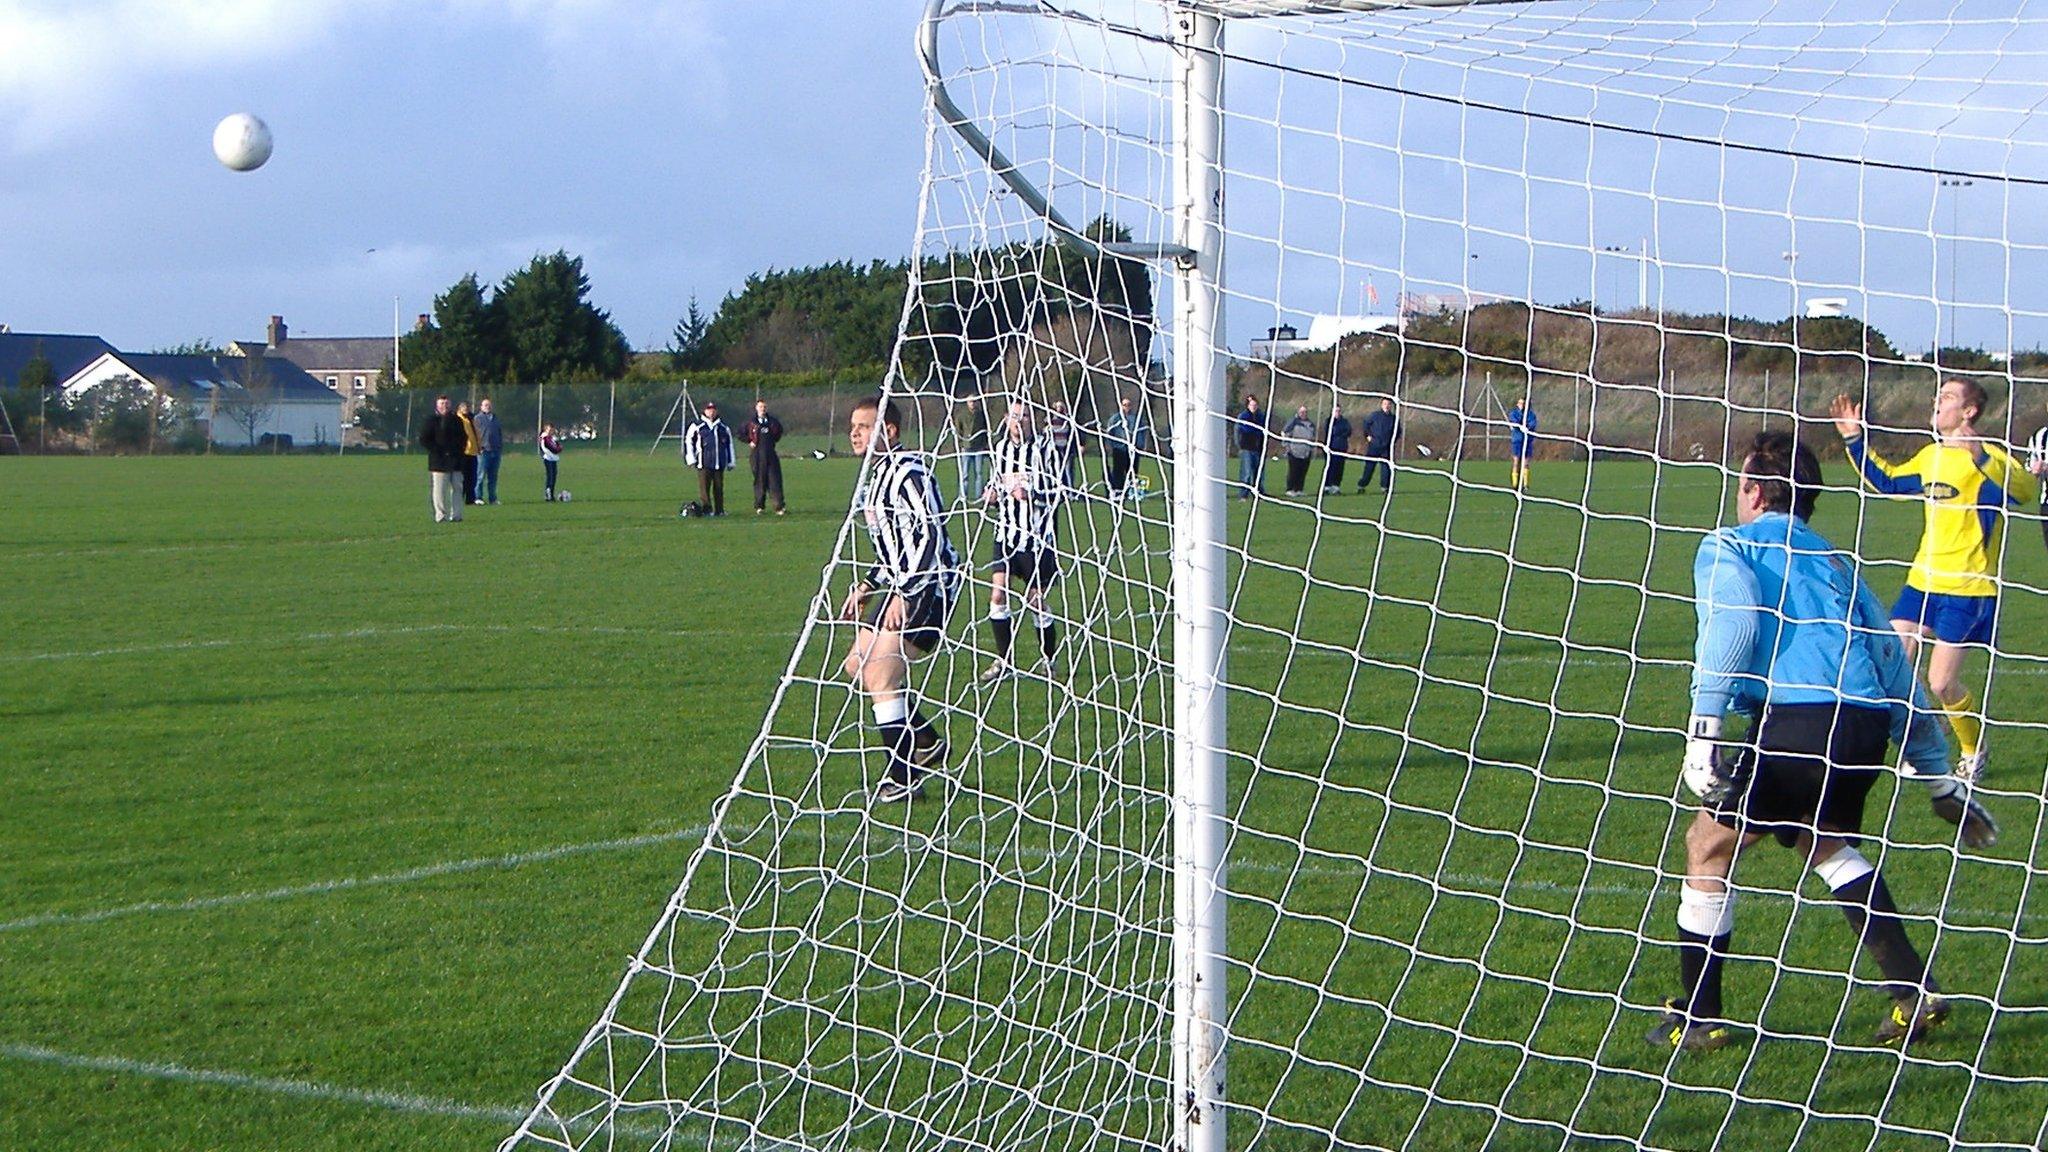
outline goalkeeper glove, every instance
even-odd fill
[[[1717,806],[1734,794],[1738,781],[1723,769],[1721,752],[1722,718],[1714,716],[1693,716],[1690,723],[1683,762],[1682,778],[1687,789],[1709,806]]]
[[[1971,795],[1968,786],[1952,776],[1941,776],[1930,779],[1930,803],[1935,815],[1960,828],[1962,843],[1973,849],[1989,848],[1996,843],[1999,833],[1998,825],[1987,809]]]

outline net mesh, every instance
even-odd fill
[[[1225,17],[1223,330],[1232,394],[1213,398],[1219,423],[1256,397],[1274,433],[1228,525],[1228,1133],[1239,1147],[2036,1147],[2048,1131],[2048,1006],[2040,836],[2048,567],[2023,508],[1995,565],[2004,600],[1997,644],[1969,656],[1994,763],[1980,790],[2006,831],[1990,852],[1964,853],[1914,784],[1881,782],[1866,810],[1867,842],[1958,1008],[1939,1040],[1899,1053],[1870,1038],[1888,1004],[1829,901],[1791,852],[1745,854],[1728,1004],[1749,1034],[1734,1050],[1676,1062],[1641,1035],[1677,978],[1669,941],[1690,806],[1675,793],[1694,630],[1690,563],[1702,533],[1723,522],[1731,462],[1760,427],[1833,438],[1821,414],[1837,392],[1863,401],[1881,448],[1911,450],[1938,380],[1961,374],[1988,384],[1992,435],[2023,440],[2045,408],[2048,18],[2029,3],[1770,4],[1705,0],[1354,11],[1371,5],[1208,4]],[[835,611],[862,558],[851,516],[761,733],[678,890],[602,1014],[508,1147],[1155,1148],[1173,1142],[1170,501],[1109,491],[1105,426],[1121,397],[1151,418],[1133,489],[1243,481],[1176,472],[1165,368],[1175,347],[1171,277],[1060,235],[934,115],[911,291],[891,386],[911,445],[937,459],[953,541],[979,566],[992,545],[974,471],[973,407],[1064,403],[1083,446],[1062,515],[1061,576],[1046,600],[1063,658],[992,683],[982,574],[911,686],[952,742],[942,794],[906,807],[870,807],[885,762],[863,698],[839,667],[854,631]],[[1101,1],[952,4],[937,29],[943,83],[962,111],[1086,236],[1171,245],[1176,7]],[[1897,591],[1921,527],[1917,505],[1874,498],[1833,452],[1816,528],[1858,557],[1881,597]],[[1388,489],[1356,490],[1362,429],[1334,494],[1327,439],[1335,408],[1359,426],[1387,398],[1400,421]],[[1539,417],[1527,483],[1510,479],[1508,413],[1518,399]]]

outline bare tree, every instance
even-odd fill
[[[243,433],[246,446],[255,447],[259,432],[269,421],[276,402],[275,386],[265,357],[258,355],[234,358],[237,366],[231,370],[224,369],[215,384],[215,398],[209,406],[215,420],[224,419]],[[224,366],[227,358],[215,358],[216,367]],[[279,445],[273,440],[274,450]]]

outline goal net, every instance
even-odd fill
[[[1726,975],[1735,1046],[1678,1055],[1643,1038],[1677,979],[1673,921],[1693,801],[1678,785],[1694,634],[1691,561],[1703,532],[1728,522],[1732,470],[1757,429],[1797,427],[1829,464],[1815,524],[1887,599],[1900,588],[1921,532],[1920,501],[1880,498],[1856,480],[1824,415],[1839,392],[1860,400],[1881,453],[1913,452],[1941,379],[1982,382],[1990,437],[2020,442],[2048,416],[2048,12],[2019,0],[1582,2],[1404,6],[1276,0],[933,0],[922,40],[933,97],[914,273],[890,384],[908,446],[934,459],[953,543],[975,568],[942,643],[910,672],[913,696],[951,743],[937,788],[911,804],[874,804],[886,757],[862,692],[840,669],[856,630],[836,610],[867,559],[862,517],[850,514],[765,721],[677,889],[598,1016],[506,1147],[589,1149],[2037,1148],[2048,1133],[2048,971],[2040,829],[2048,724],[2048,570],[2033,507],[2008,509],[1997,638],[1964,661],[1990,758],[1978,792],[2004,827],[1995,848],[1969,851],[1903,776],[1872,791],[1863,838],[1955,1007],[1946,1029],[1901,1052],[1872,1038],[1891,1003],[1821,884],[1768,840],[1737,858],[1741,911]],[[988,681],[990,513],[980,502],[976,406],[992,429],[1012,402],[1072,420],[1078,447],[1046,609],[1060,656],[1037,664],[1037,617],[1013,598],[1018,675]],[[1110,490],[1120,401],[1150,423],[1129,463],[1154,500]],[[1383,400],[1398,424],[1383,471],[1367,446]],[[1247,396],[1263,409],[1264,444],[1239,440]],[[1346,455],[1327,452],[1338,410],[1353,430]]]

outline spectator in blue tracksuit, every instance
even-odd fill
[[[1391,460],[1398,429],[1397,419],[1391,399],[1383,398],[1378,411],[1365,418],[1362,429],[1365,440],[1364,459],[1357,489],[1360,493],[1365,492],[1377,469],[1384,470],[1381,476],[1382,492],[1390,492],[1392,472]]]
[[[1325,432],[1326,468],[1322,492],[1327,495],[1340,493],[1353,430],[1351,423],[1342,413],[1341,407],[1333,405],[1330,420]]]
[[[1268,435],[1265,417],[1255,396],[1247,395],[1244,402],[1246,407],[1233,420],[1234,445],[1239,455],[1239,482],[1246,487],[1241,497],[1248,500],[1263,493],[1261,473]]]
[[[1508,415],[1510,453],[1511,457],[1511,485],[1518,489],[1526,489],[1529,478],[1529,464],[1533,451],[1538,423],[1537,415],[1524,397],[1517,397]]]

